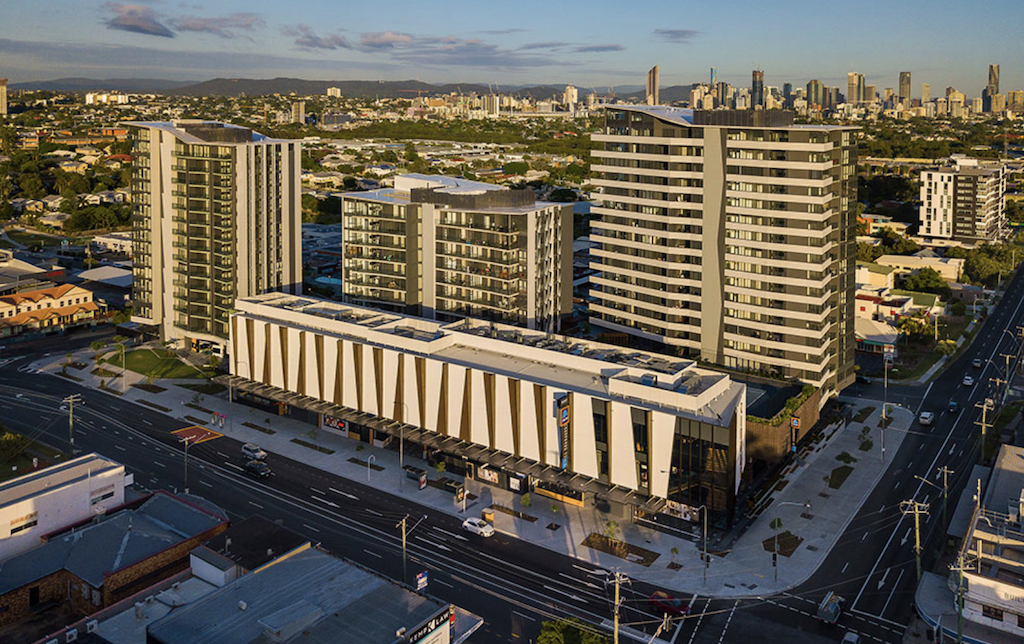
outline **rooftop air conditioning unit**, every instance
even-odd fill
[[[86,633],[94,633],[98,628],[98,620],[94,620],[86,621]]]
[[[77,629],[71,629],[66,632],[66,643],[76,642],[78,638],[78,633]]]
[[[247,603],[243,600],[238,601],[238,606],[239,610],[243,611],[247,610]]]
[[[648,386],[657,386],[658,379],[656,375],[652,374],[643,374],[641,377],[641,384]]]

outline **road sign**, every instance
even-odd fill
[[[416,587],[417,591],[421,591],[427,588],[429,582],[428,577],[428,571],[425,570],[416,575]]]
[[[894,354],[895,348],[893,344],[885,344],[883,348],[884,349],[884,353],[887,358],[891,358]]]
[[[801,428],[800,427],[800,419],[796,417],[792,417],[794,418],[791,418],[791,424],[792,428],[797,429]]]

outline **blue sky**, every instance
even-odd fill
[[[171,0],[45,0],[36,2],[5,0],[0,13],[0,74],[14,82],[76,76],[99,78],[147,77],[203,80],[217,76],[261,78],[292,76],[313,79],[419,79],[430,82],[573,83],[583,88],[642,83],[646,69],[659,63],[663,86],[704,80],[713,65],[723,80],[748,86],[754,65],[764,68],[767,85],[804,84],[811,78],[845,87],[845,74],[853,67],[879,88],[896,87],[898,71],[912,71],[915,97],[924,81],[931,84],[933,97],[951,85],[971,96],[980,95],[990,62],[1002,64],[1001,91],[1024,87],[1024,38],[1019,37],[1024,10],[1021,0],[990,0],[981,8],[959,1],[902,2],[875,0],[841,3],[803,0],[739,1],[516,0],[511,2],[423,0],[196,0],[188,3]]]

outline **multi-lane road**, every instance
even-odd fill
[[[941,491],[915,478],[915,474],[941,486],[937,471],[944,465],[955,472],[949,478],[950,513],[977,457],[976,403],[983,396],[1000,354],[1017,350],[1012,335],[1024,319],[1024,281],[1017,277],[975,341],[931,386],[893,386],[890,398],[916,414],[922,408],[937,413],[932,427],[912,426],[883,477],[818,570],[798,589],[772,597],[739,600],[689,596],[693,609],[691,616],[668,625],[659,637],[678,644],[766,641],[836,642],[845,630],[857,631],[865,641],[898,642],[912,611],[916,578],[911,517],[903,516],[898,503],[909,499],[929,503],[930,513],[922,522],[926,569],[941,538]],[[274,454],[267,459],[276,474],[269,480],[253,480],[242,474],[239,442],[224,437],[189,448],[189,488],[225,509],[233,519],[256,514],[278,520],[331,551],[398,579],[403,576],[399,520],[409,516],[408,575],[430,570],[430,592],[485,617],[486,622],[472,642],[531,641],[545,618],[573,616],[596,625],[611,619],[613,608],[605,571],[504,535],[485,540],[461,531],[459,519]],[[67,417],[59,402],[70,393],[80,393],[86,404],[76,407],[75,444],[79,450],[98,451],[126,464],[138,483],[149,488],[182,489],[185,473],[184,455],[172,432],[184,423],[143,405],[134,404],[55,376],[35,373],[24,366],[47,350],[61,355],[69,349],[66,339],[4,349],[0,359],[0,423],[64,448],[68,441]],[[652,635],[661,621],[645,601],[655,587],[635,580],[623,587],[622,622]],[[831,589],[846,597],[849,604],[838,626],[826,626],[813,618],[817,602]],[[846,394],[881,399],[879,384],[849,389]],[[977,377],[973,388],[960,385],[965,372]],[[959,402],[959,414],[944,412],[951,400]],[[970,367],[975,356],[987,361],[981,370]],[[88,337],[70,341],[81,346],[95,338]]]

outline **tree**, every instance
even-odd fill
[[[955,353],[958,347],[954,340],[943,340],[938,342],[935,348],[936,352],[943,356],[949,356]]]
[[[526,175],[530,168],[528,163],[520,161],[504,163],[503,170],[505,174],[518,175]]]
[[[619,523],[613,520],[608,520],[605,525],[603,534],[606,538],[611,539],[615,539],[618,533],[619,527]]]
[[[525,508],[529,508],[532,502],[531,496],[528,492],[521,495],[520,500],[520,505]]]
[[[951,290],[948,284],[936,270],[929,267],[925,267],[920,269],[917,273],[909,275],[904,279],[904,286],[907,290],[926,293],[931,293],[946,297],[950,296]]]
[[[90,347],[95,353],[94,359],[98,360],[100,356],[100,352],[106,345],[105,341],[99,340],[94,340],[90,345]]]
[[[963,301],[956,300],[951,306],[951,314],[954,316],[961,317],[966,315],[966,306]]]
[[[923,336],[928,334],[932,329],[932,323],[921,315],[914,315],[900,317],[897,323],[897,327],[902,331],[909,336],[914,335]]]

